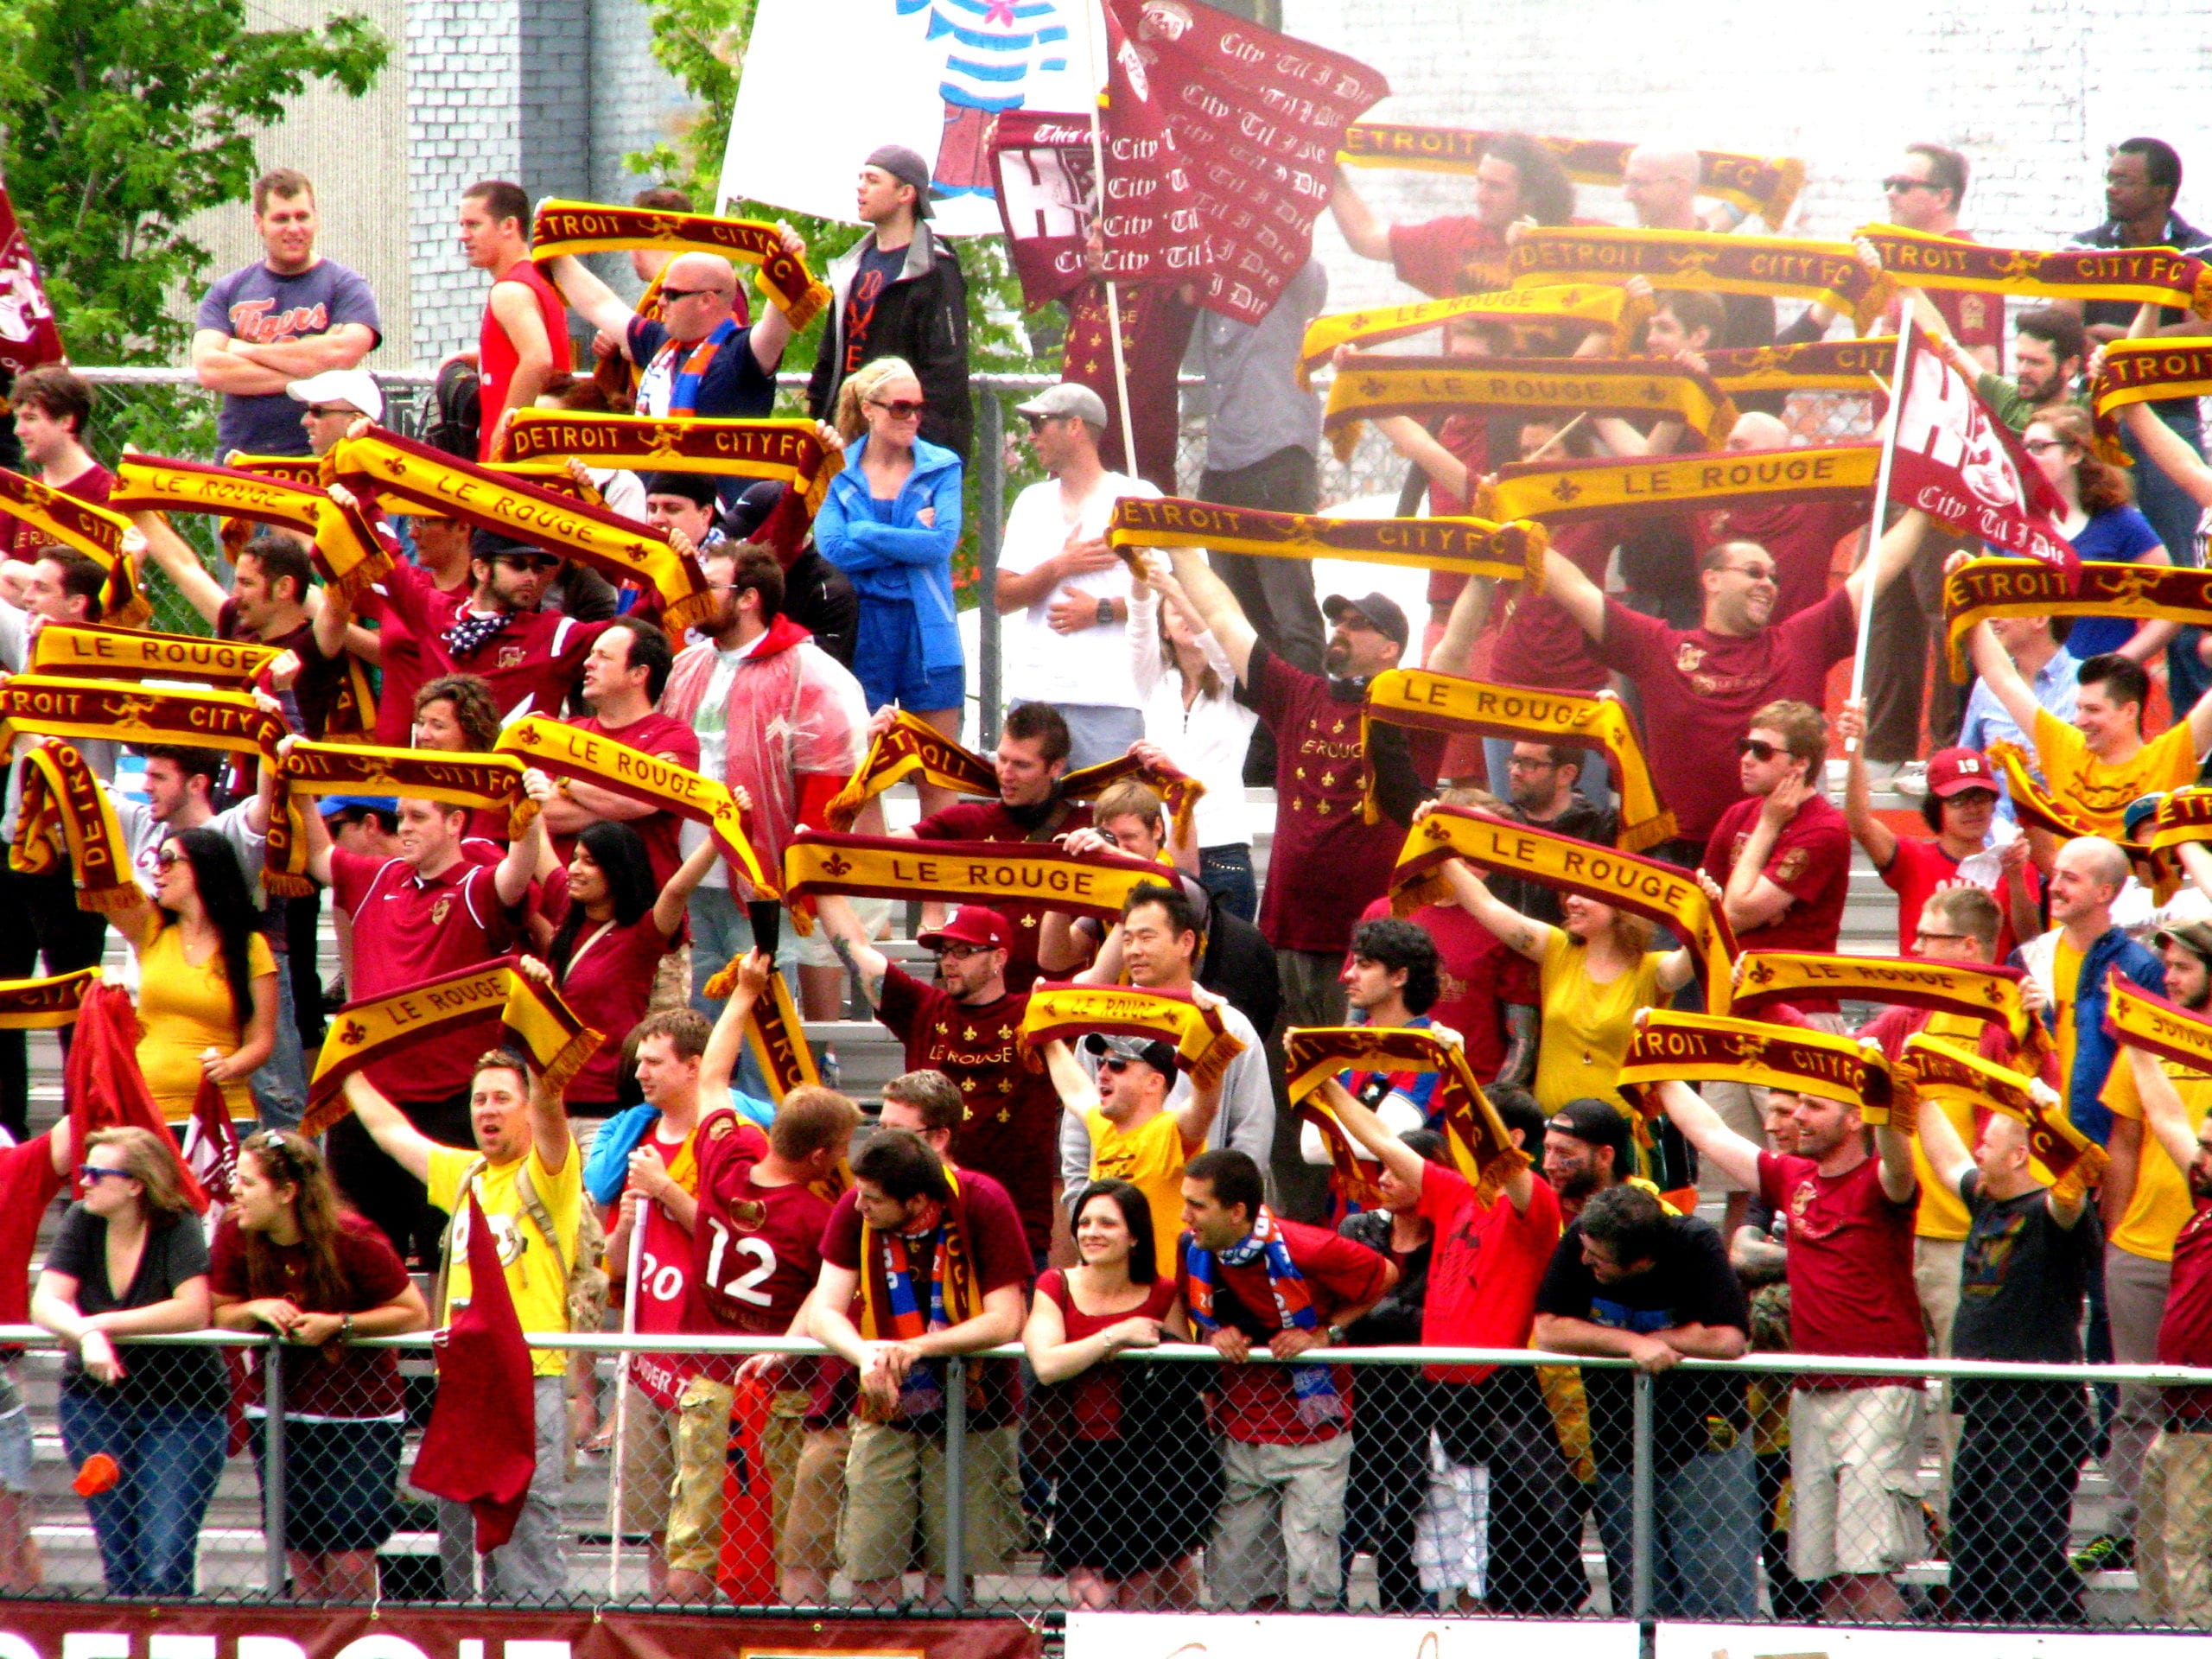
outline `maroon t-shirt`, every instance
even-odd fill
[[[9,558],[30,559],[38,548],[53,544],[52,537],[45,531],[12,516],[0,512],[0,548]],[[91,467],[57,488],[60,493],[90,505],[105,506],[109,501],[115,481],[112,472],[96,462]]]
[[[1496,1077],[1510,1042],[1504,1014],[1507,1004],[1537,1005],[1535,965],[1507,948],[1471,913],[1456,906],[1424,906],[1406,918],[1429,935],[1440,953],[1438,1000],[1427,1012],[1433,1023],[1460,1033],[1468,1061],[1478,1081],[1487,1084]],[[1361,921],[1389,918],[1393,912],[1387,895],[1366,906]]]
[[[1869,1156],[1845,1174],[1824,1178],[1812,1159],[1762,1152],[1758,1161],[1761,1199],[1787,1221],[1793,1341],[1798,1352],[1868,1357],[1926,1358],[1927,1340],[1913,1276],[1913,1240],[1918,1193],[1894,1203],[1881,1187],[1879,1159]],[[1802,1388],[1862,1388],[1884,1383],[1922,1387],[1921,1379],[1801,1376],[1795,1385]]]
[[[1840,588],[1823,603],[1744,639],[1678,628],[1606,600],[1604,635],[1594,652],[1600,661],[1636,680],[1643,696],[1647,753],[1663,801],[1675,813],[1681,836],[1704,841],[1740,794],[1735,747],[1757,709],[1773,700],[1793,699],[1823,707],[1827,668],[1853,652],[1857,632],[1849,591]]]
[[[653,711],[626,726],[610,730],[594,715],[566,722],[584,732],[607,736],[630,747],[696,772],[701,760],[697,734],[689,724]],[[624,820],[645,842],[657,888],[666,884],[683,861],[679,842],[681,821],[667,811],[657,810],[643,817]],[[574,836],[555,837],[556,857],[565,869],[575,845]]]
[[[988,801],[962,802],[918,820],[912,833],[924,840],[1050,842],[1072,830],[1092,826],[1090,806],[1080,803],[1052,801],[1042,808],[1015,812],[995,798]],[[1037,944],[1042,918],[1051,906],[1007,901],[991,906],[1009,920],[1014,934],[1005,977],[1009,990],[1027,992],[1038,979]]]
[[[1369,903],[1384,893],[1405,837],[1405,827],[1384,816],[1370,825],[1363,813],[1370,768],[1361,735],[1362,703],[1357,693],[1347,701],[1333,695],[1330,681],[1288,664],[1261,643],[1254,645],[1249,664],[1247,699],[1275,735],[1277,813],[1268,874],[1257,924],[1274,949],[1333,955],[1346,949],[1352,928]]]
[[[426,572],[410,564],[397,564],[383,582],[389,607],[411,633],[420,661],[418,683],[454,673],[471,673],[486,680],[502,724],[530,713],[557,718],[570,690],[577,684],[590,646],[612,620],[584,623],[550,610],[510,613],[503,629],[459,659],[453,655],[444,636],[469,607],[472,590],[465,587],[450,594],[438,589]]]
[[[321,1351],[288,1351],[283,1372],[283,1414],[289,1421],[400,1421],[404,1405],[396,1351],[334,1344]],[[381,1230],[350,1211],[342,1212],[334,1246],[345,1294],[333,1301],[310,1296],[307,1282],[308,1252],[304,1243],[287,1247],[266,1241],[283,1287],[257,1293],[281,1295],[304,1312],[359,1315],[384,1306],[401,1294],[411,1281]],[[210,1251],[209,1287],[215,1295],[251,1299],[245,1236],[232,1212],[220,1219]],[[262,1391],[257,1386],[247,1414],[262,1414]]]
[[[943,1071],[962,1093],[963,1120],[954,1135],[950,1153],[958,1166],[983,1172],[1009,1193],[1033,1249],[1041,1251],[1051,1244],[1053,1182],[1058,1173],[1058,1138],[1062,1107],[1048,1076],[1023,1064],[1020,1038],[1028,994],[1010,992],[988,1004],[966,1004],[892,964],[883,983],[878,1017],[905,1044],[905,1067]]]
[[[698,1154],[697,1213],[692,1230],[692,1258],[684,1325],[687,1330],[712,1333],[782,1335],[819,1277],[821,1237],[834,1204],[807,1185],[760,1186],[753,1180],[758,1151],[737,1135],[708,1142]],[[795,1357],[788,1362],[779,1386],[785,1389],[811,1389],[817,1383],[817,1365]],[[728,1381],[739,1361],[723,1357],[694,1361],[697,1372]]]
[[[658,963],[669,944],[649,912],[628,927],[585,922],[560,983],[560,995],[578,1019],[603,1035],[601,1046],[572,1079],[563,1096],[571,1110],[588,1110],[589,1115],[610,1115],[618,1099],[621,1050],[629,1033],[645,1015]]]
[[[1503,233],[1473,216],[1446,216],[1414,225],[1393,225],[1389,230],[1389,239],[1394,271],[1400,280],[1436,299],[1485,292],[1505,288],[1507,246]]]
[[[1834,954],[1847,893],[1852,842],[1843,814],[1823,796],[1815,795],[1803,802],[1777,836],[1762,873],[1792,896],[1794,901],[1772,922],[1738,934],[1743,949]],[[1709,838],[1700,868],[1725,887],[1764,803],[1764,798],[1748,796],[1726,810]],[[1838,1004],[1832,999],[1802,997],[1796,1003],[1804,1012],[1834,1012]]]
[[[290,693],[307,737],[319,741],[322,738],[346,677],[346,666],[344,654],[335,658],[325,657],[316,643],[314,623],[308,620],[282,638],[261,642],[296,653],[302,667]],[[239,640],[237,600],[230,598],[220,606],[215,625],[215,637],[226,640]]]
[[[1082,1341],[1130,1318],[1166,1319],[1179,1288],[1173,1276],[1162,1274],[1148,1288],[1146,1299],[1137,1308],[1106,1314],[1087,1313],[1076,1305],[1062,1269],[1048,1268],[1036,1281],[1036,1297],[1052,1301],[1061,1312],[1066,1341]],[[1121,1379],[1128,1368],[1118,1363],[1096,1363],[1059,1386],[1066,1389],[1075,1439],[1090,1440],[1115,1440],[1122,1434]]]
[[[1489,678],[1497,683],[1587,695],[1605,687],[1609,678],[1606,668],[1593,652],[1591,642],[1570,612],[1548,595],[1522,593],[1513,598],[1494,642]],[[1602,589],[1616,535],[1605,520],[1562,526],[1554,533],[1551,545]]]
[[[1777,563],[1778,594],[1769,626],[1775,626],[1821,601],[1829,593],[1829,579],[1838,543],[1866,526],[1866,506],[1857,503],[1763,503],[1754,500],[1698,516],[1695,524],[1699,553],[1726,541],[1746,541],[1762,547]]]
[[[46,1133],[0,1152],[0,1324],[29,1324],[29,1267],[39,1229],[62,1181],[53,1167],[51,1142]]]
[[[2212,1204],[2199,1203],[2176,1237],[2170,1286],[2157,1341],[2158,1363],[2196,1368],[2212,1367]],[[2166,1408],[2171,1414],[2198,1420],[2212,1420],[2212,1388],[2172,1388],[2165,1392]]]

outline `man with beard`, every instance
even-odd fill
[[[1513,820],[1602,845],[1613,845],[1618,835],[1618,813],[1611,808],[1596,804],[1578,788],[1590,763],[1592,751],[1573,745],[1521,741],[1511,742],[1507,764],[1508,798],[1506,815]],[[1560,896],[1555,890],[1525,878],[1498,874],[1492,877],[1491,888],[1502,901],[1531,918],[1556,927],[1564,924]],[[1601,789],[1605,774],[1601,755],[1598,773]]]
[[[2037,408],[2069,400],[2087,405],[2087,384],[2081,379],[2089,349],[2081,320],[2056,304],[2039,306],[2023,312],[2016,321],[2012,355],[2013,376],[2009,379],[1985,366],[1974,354],[1954,339],[1931,302],[1916,307],[1915,321],[1935,346],[1974,383],[1978,395],[1996,417],[2016,433],[2024,431]]]
[[[1635,1166],[1628,1122],[1610,1103],[1586,1097],[1570,1101],[1548,1120],[1542,1153],[1542,1173],[1558,1194],[1562,1216],[1571,1223],[1593,1194],[1629,1179]]]

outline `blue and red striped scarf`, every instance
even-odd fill
[[[912,1341],[932,1331],[949,1329],[976,1316],[982,1308],[972,1255],[963,1225],[964,1216],[957,1172],[948,1163],[943,1169],[950,1192],[928,1228],[912,1233],[878,1230],[862,1219],[862,1336],[870,1340]],[[904,1420],[931,1415],[944,1409],[943,1373],[937,1363],[923,1361],[908,1368],[896,1414]],[[971,1370],[970,1406],[976,1403],[976,1379]],[[880,1263],[880,1285],[874,1274]]]
[[[1220,1269],[1260,1265],[1265,1273],[1281,1329],[1318,1330],[1319,1325],[1310,1287],[1293,1262],[1279,1223],[1267,1206],[1261,1206],[1250,1233],[1243,1241],[1217,1253],[1204,1249],[1193,1237],[1185,1255],[1188,1312],[1201,1332],[1210,1337],[1222,1327],[1212,1309]],[[1310,1427],[1344,1419],[1344,1408],[1330,1365],[1300,1363],[1290,1367],[1299,1418]]]

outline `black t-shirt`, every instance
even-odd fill
[[[297,711],[300,729],[310,739],[321,741],[346,674],[344,657],[327,658],[317,645],[313,620],[303,620],[297,627],[280,638],[259,642],[295,652],[302,666],[292,690],[285,694]],[[216,637],[228,641],[246,638],[238,628],[237,600],[227,600],[219,609],[216,623]]]
[[[1601,1286],[1583,1259],[1580,1222],[1569,1225],[1557,1246],[1537,1294],[1535,1312],[1646,1334],[1690,1324],[1749,1330],[1750,1311],[1717,1230],[1696,1217],[1670,1217],[1668,1242],[1651,1267],[1630,1277]],[[1656,1378],[1653,1386],[1654,1452],[1659,1468],[1674,1470],[1708,1449],[1725,1449],[1748,1431],[1742,1382],[1724,1374],[1675,1372]],[[1633,1465],[1633,1371],[1590,1369],[1582,1373],[1591,1422],[1592,1455],[1599,1467],[1615,1471]]]
[[[110,1288],[106,1261],[107,1223],[77,1203],[67,1209],[45,1262],[48,1268],[77,1281],[76,1307],[84,1315],[153,1306],[169,1300],[183,1282],[208,1274],[209,1256],[204,1233],[196,1217],[149,1229],[133,1281],[120,1295]],[[111,1389],[89,1377],[74,1351],[65,1363],[64,1387],[122,1403],[222,1409],[227,1399],[227,1373],[218,1351],[209,1347],[134,1346],[122,1341],[116,1344],[125,1376]]]
[[[1999,1201],[1981,1194],[1980,1173],[1969,1169],[1961,1179],[1960,1193],[1972,1217],[1962,1258],[1960,1298],[1953,1330],[1952,1354],[1962,1359],[2080,1364],[2084,1361],[2078,1325],[2090,1274],[2103,1256],[2101,1234],[2094,1205],[2088,1205],[2073,1228],[2063,1228],[2050,1215],[2046,1189],[2039,1187],[2018,1198]]]

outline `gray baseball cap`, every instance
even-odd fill
[[[1045,390],[1016,409],[1020,414],[1049,418],[1075,416],[1093,428],[1103,431],[1109,422],[1106,405],[1098,393],[1088,386],[1076,382],[1064,381]]]

